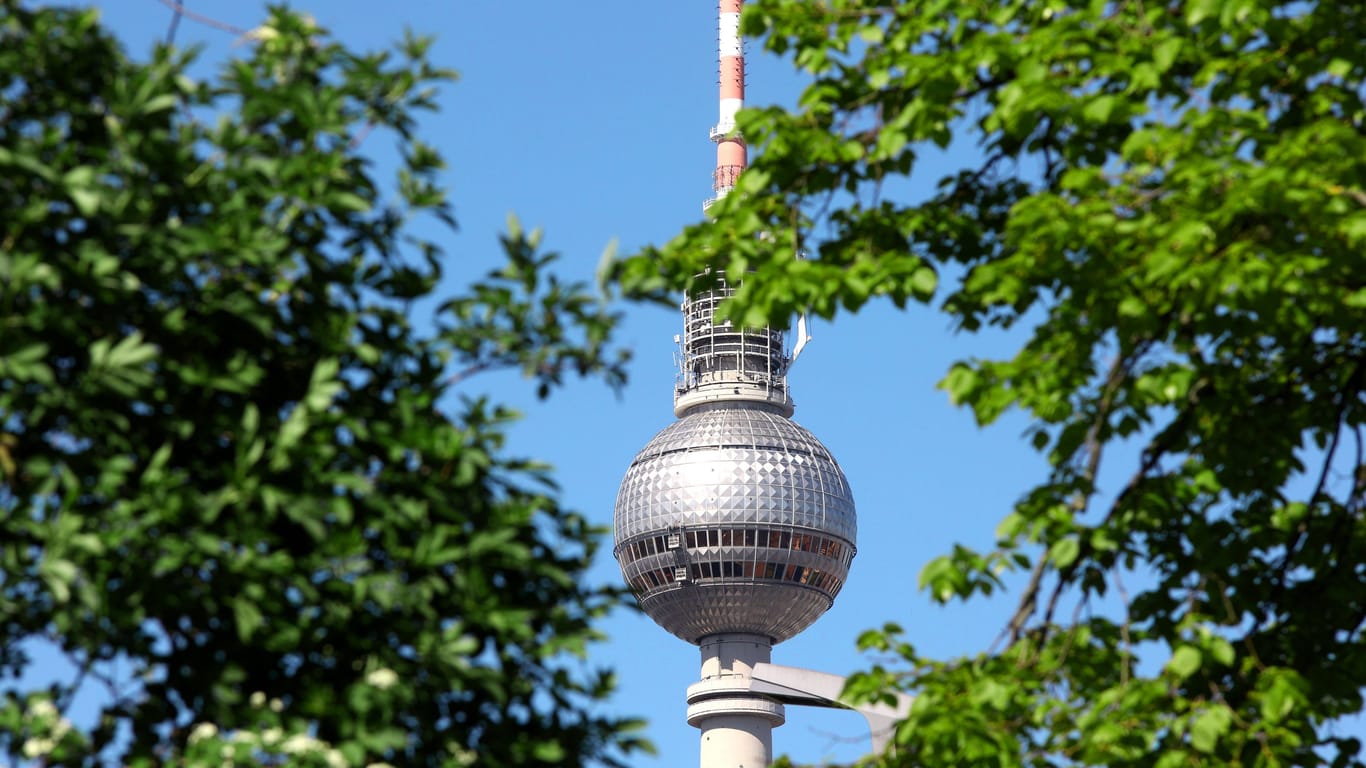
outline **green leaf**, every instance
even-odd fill
[[[30,344],[0,358],[0,377],[8,378],[15,381],[31,381],[41,384],[51,384],[53,380],[52,371],[44,361],[49,351],[49,345],[38,342]]]
[[[1260,683],[1265,689],[1260,694],[1260,715],[1270,723],[1281,723],[1299,708],[1309,703],[1304,694],[1304,682],[1293,671],[1282,669],[1270,669],[1263,673]]]
[[[304,407],[313,412],[319,413],[327,409],[337,394],[343,389],[343,385],[337,379],[339,368],[339,361],[333,357],[319,361],[316,365],[311,376],[308,391],[304,398]]]
[[[562,763],[566,756],[565,748],[557,741],[543,741],[533,745],[533,755],[540,762],[550,764],[557,764]]]
[[[947,392],[953,404],[960,405],[970,401],[979,384],[980,378],[976,370],[964,363],[955,363],[938,386]]]
[[[140,331],[135,331],[111,347],[108,339],[102,339],[91,346],[91,359],[93,365],[108,368],[122,368],[138,366],[155,358],[157,354],[157,346],[143,341],[143,337]]]
[[[44,558],[39,567],[39,573],[57,603],[67,603],[70,599],[71,591],[77,576],[78,570],[76,564],[68,560],[59,558]]]
[[[290,453],[298,445],[310,428],[309,410],[302,405],[295,407],[281,425],[272,448],[270,465],[273,470],[278,471],[288,466],[290,459]]]
[[[1179,679],[1185,679],[1195,674],[1201,667],[1203,656],[1199,650],[1189,645],[1183,645],[1176,649],[1166,668]]]
[[[24,152],[16,152],[12,149],[7,147],[0,147],[0,167],[9,167],[21,170],[33,175],[44,181],[52,182],[56,179],[53,169],[36,158]]]
[[[1098,123],[1106,123],[1110,121],[1115,112],[1123,103],[1123,97],[1112,94],[1101,94],[1092,99],[1083,107],[1082,114],[1087,121]]]
[[[966,582],[966,577],[950,557],[939,557],[932,560],[923,567],[920,573],[918,583],[919,589],[928,589],[933,599],[937,602],[942,603],[946,602],[956,595]]]
[[[1339,228],[1350,244],[1355,247],[1359,247],[1366,242],[1366,213],[1359,213],[1343,219]],[[1354,302],[1351,306],[1360,306],[1358,296],[1364,289],[1360,289],[1349,296],[1349,301]]]
[[[264,623],[264,616],[254,601],[245,597],[239,596],[229,600],[233,612],[238,638],[244,642],[249,641],[253,635]]]
[[[923,300],[932,297],[938,284],[938,277],[936,272],[928,266],[919,266],[913,272],[911,278],[911,287],[914,294]]]
[[[1220,704],[1214,704],[1200,711],[1196,714],[1190,730],[1192,747],[1201,752],[1208,754],[1214,752],[1220,739],[1228,732],[1233,720],[1232,712],[1227,706]]]
[[[1140,297],[1132,296],[1126,296],[1121,299],[1118,308],[1119,315],[1126,318],[1133,319],[1142,317],[1148,313],[1148,306]]]
[[[1076,536],[1068,536],[1053,543],[1049,549],[1049,558],[1058,569],[1068,568],[1076,562],[1081,552],[1080,541]]]
[[[1153,48],[1153,61],[1159,72],[1165,72],[1173,66],[1185,44],[1184,40],[1176,35],[1163,40]]]
[[[346,211],[359,212],[370,210],[371,206],[370,202],[356,194],[347,192],[336,192],[330,198],[331,205]]]
[[[79,213],[83,216],[92,216],[98,211],[102,197],[99,191],[93,188],[95,181],[95,169],[87,164],[72,169],[63,176],[63,182]]]
[[[1224,638],[1216,636],[1210,639],[1208,646],[1211,657],[1217,662],[1225,666],[1232,666],[1236,658],[1234,647],[1229,641]]]
[[[84,216],[93,216],[99,211],[102,199],[102,195],[98,191],[87,188],[73,188],[68,191],[79,213]]]
[[[1224,0],[1186,0],[1186,23],[1192,26],[1196,26],[1206,19],[1211,18],[1216,18],[1220,16]]]
[[[178,101],[177,95],[172,93],[163,93],[155,96],[143,103],[141,111],[144,115],[148,115],[169,110],[174,108]]]

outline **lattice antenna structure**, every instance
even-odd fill
[[[721,401],[747,401],[771,404],[786,417],[795,409],[786,384],[790,361],[783,332],[770,327],[743,329],[715,321],[715,311],[720,302],[734,294],[734,287],[718,272],[714,289],[692,293],[683,304],[684,331],[677,339],[680,363],[675,392],[675,415],[681,416],[696,405]],[[704,211],[734,188],[747,164],[747,145],[736,124],[736,114],[744,107],[746,79],[744,51],[739,29],[743,0],[721,0],[718,10],[718,120],[708,133],[717,150],[712,182],[713,195],[704,205]]]

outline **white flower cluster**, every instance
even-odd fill
[[[272,698],[268,700],[266,694],[260,691],[255,691],[249,698],[249,703],[252,707],[257,708],[268,707],[273,713],[280,713],[283,709],[283,703],[281,699],[277,698]]]
[[[461,766],[475,765],[478,755],[474,752],[465,748],[457,742],[452,741],[447,743],[447,747],[450,751],[455,759],[456,763]]]
[[[380,690],[386,690],[396,684],[399,678],[396,672],[387,668],[381,668],[370,671],[364,679],[366,683]]]
[[[199,723],[194,726],[191,731],[188,739],[190,744],[194,744],[204,740],[214,738],[218,733],[218,729],[213,723]]]
[[[26,730],[42,732],[46,735],[28,737],[22,745],[20,750],[26,758],[35,759],[46,756],[53,752],[64,737],[71,732],[72,724],[62,716],[52,701],[46,698],[32,698],[23,717]]]
[[[292,756],[319,755],[330,768],[351,768],[343,754],[327,742],[305,733],[286,734],[282,728],[273,726],[257,731],[240,729],[234,730],[223,739],[220,750],[221,768],[231,768],[240,748],[245,747],[248,753],[281,754]],[[221,736],[218,727],[211,723],[198,723],[192,729],[188,738],[191,745]],[[268,708],[271,712],[280,713],[283,709],[283,702],[279,699],[268,699],[265,693],[258,691],[250,695],[247,703],[258,709]]]
[[[256,766],[263,758],[269,761],[284,756],[321,758],[329,768],[353,768],[342,752],[331,744],[308,733],[288,733],[276,724],[266,727],[264,723],[256,730],[236,729],[224,734],[214,723],[196,723],[190,730],[188,742],[191,746],[209,741],[208,749],[218,748],[214,760],[214,768],[233,768],[237,759]],[[382,691],[398,684],[399,676],[393,669],[378,668],[366,673],[364,683]],[[270,698],[263,692],[257,691],[248,696],[248,702],[253,708],[279,714],[285,707],[279,698]],[[457,745],[452,744],[459,765],[473,765],[474,754],[460,751]],[[388,763],[375,762],[366,764],[365,768],[395,768]],[[266,715],[265,719],[269,721],[277,720]]]

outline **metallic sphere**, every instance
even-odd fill
[[[753,633],[781,642],[806,628],[831,606],[845,580],[855,551],[856,519],[851,489],[830,452],[808,431],[786,418],[778,408],[762,403],[721,402],[697,406],[655,436],[635,458],[620,486],[614,514],[615,556],[647,615],[673,634],[695,644],[710,634]]]

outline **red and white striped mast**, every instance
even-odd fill
[[[745,68],[743,47],[739,29],[743,0],[721,0],[719,7],[718,39],[719,43],[719,114],[717,123],[710,132],[711,139],[717,146],[716,167],[713,176],[714,200],[719,199],[734,187],[740,174],[747,165],[747,148],[744,140],[736,128],[736,115],[743,106],[745,91]]]

